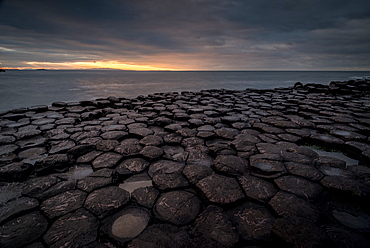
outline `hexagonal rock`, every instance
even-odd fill
[[[168,224],[154,224],[145,229],[143,233],[142,233],[130,243],[127,247],[130,248],[150,248],[167,247],[171,247],[186,248],[190,247],[190,237],[188,233],[184,229]]]
[[[150,215],[149,211],[143,208],[139,207],[128,207],[113,215],[109,217],[103,221],[101,231],[116,243],[119,245],[123,245],[138,236],[147,226],[150,220]]]
[[[144,145],[145,146],[158,146],[163,144],[163,142],[164,142],[162,137],[154,135],[149,135],[140,140],[140,144]]]
[[[133,202],[150,209],[152,208],[159,194],[159,191],[153,187],[140,187],[142,188],[135,189],[131,194],[131,199]]]
[[[283,240],[287,243],[295,247],[328,247],[328,238],[324,230],[318,227],[312,222],[306,219],[299,217],[287,216],[289,217],[280,218],[276,219],[273,228],[273,232],[277,235]]]
[[[41,198],[46,191],[54,185],[58,183],[59,179],[55,176],[46,176],[44,177],[38,177],[30,179],[26,181],[25,182],[25,186],[22,193],[25,195],[36,198]]]
[[[268,178],[276,178],[286,173],[286,170],[283,163],[279,161],[280,157],[279,155],[271,154],[259,154],[250,157],[250,169],[253,175],[255,175],[259,177]]]
[[[196,186],[202,193],[207,200],[213,203],[224,204],[231,203],[241,199],[245,197],[236,179],[220,175],[215,174],[207,177],[199,181]]]
[[[323,174],[313,166],[305,164],[303,164],[292,162],[287,162],[286,161],[285,166],[289,173],[306,178],[312,181],[317,181],[323,178]]]
[[[3,224],[0,227],[0,247],[22,247],[27,244],[31,243],[40,237],[46,230],[48,226],[47,220],[37,211],[33,212],[25,215],[23,215]]]
[[[198,237],[200,242],[204,243],[208,240],[213,240],[215,247],[231,247],[239,241],[239,235],[236,229],[228,217],[223,211],[222,208],[212,205],[211,204],[208,208],[199,215],[194,224],[192,231],[193,236]]]
[[[188,181],[187,181],[181,173],[178,172],[169,174],[162,173],[164,174],[157,174],[152,177],[153,184],[157,189],[162,190],[172,189],[185,187],[189,185]]]
[[[321,184],[325,187],[331,189],[342,191],[351,194],[355,196],[370,196],[370,187],[369,187],[349,178],[346,178],[342,176],[326,176],[321,180]]]
[[[39,205],[38,201],[36,199],[27,197],[21,197],[14,200],[8,202],[4,205],[0,207],[0,223],[4,222],[4,221],[17,215],[19,216],[22,213],[35,208]]]
[[[247,147],[253,146],[262,141],[255,135],[244,134],[241,134],[237,135],[232,143],[236,150],[241,151],[249,151],[249,148]]]
[[[140,152],[141,155],[151,160],[158,158],[163,155],[163,150],[161,148],[154,146],[145,146]]]
[[[284,176],[277,179],[275,179],[275,183],[277,184],[279,188],[288,192],[296,195],[302,198],[309,199],[313,200],[314,199],[318,196],[322,189],[322,188],[319,184],[311,182],[305,179],[299,177],[291,176]]]
[[[100,135],[103,139],[108,140],[119,140],[127,136],[128,134],[127,132],[123,131],[111,131],[103,133]]]
[[[222,138],[228,139],[232,139],[239,134],[239,131],[237,129],[229,128],[222,128],[214,130],[215,133]]]
[[[137,136],[144,137],[150,135],[152,135],[154,133],[151,129],[143,127],[139,128],[129,128],[129,133]]]
[[[93,213],[100,218],[105,216],[126,204],[129,200],[130,195],[127,191],[120,188],[116,186],[110,186],[100,189],[96,190],[90,193],[87,197],[85,202],[84,207]]]
[[[47,157],[35,163],[35,170],[40,172],[47,171],[54,171],[58,172],[67,170],[70,165],[71,165],[72,161],[70,157],[69,158],[67,154],[55,154]]]
[[[315,159],[315,166],[328,166],[337,168],[346,169],[346,162],[340,159],[335,158],[326,156],[319,156],[319,157]]]
[[[152,177],[156,174],[164,174],[181,173],[182,169],[185,167],[185,163],[183,163],[167,160],[160,160],[150,165],[148,172],[148,174]]]
[[[116,174],[114,170],[110,169],[103,169],[95,171],[88,176],[80,180],[78,180],[77,184],[77,188],[78,188],[87,192],[90,192],[98,188],[99,188],[112,184],[114,180],[115,174]]]
[[[238,176],[246,174],[249,172],[249,165],[247,161],[237,156],[231,155],[218,155],[214,161],[214,165],[215,170],[221,173],[223,173],[229,176]]]
[[[115,149],[120,143],[116,140],[102,140],[98,142],[96,146],[96,149],[102,151],[111,151]]]
[[[246,196],[261,202],[267,202],[277,193],[277,189],[274,186],[274,185],[269,182],[259,178],[249,175],[243,175],[245,176],[238,177],[238,181],[240,184]]]
[[[188,155],[188,153],[180,146],[163,146],[162,149],[164,151],[164,155],[163,157],[167,159],[176,161],[181,162],[185,162]]]
[[[146,169],[149,165],[149,162],[141,158],[130,158],[123,161],[117,166],[116,170],[123,168],[124,168],[130,171],[130,172],[137,173],[141,172]]]
[[[54,222],[44,236],[44,239],[48,247],[53,247],[57,248],[62,247],[80,247],[88,244],[96,240],[98,232],[98,219],[89,212],[81,208],[74,213],[70,213],[61,217]]]
[[[16,162],[0,167],[0,181],[5,181],[9,182],[16,181],[22,181],[26,179],[30,174],[32,171],[32,166],[29,164],[27,164],[19,162]]]
[[[58,141],[54,141],[50,142],[51,147],[49,151],[50,154],[61,153],[63,153],[67,151],[75,146],[75,142],[67,139],[67,140]]]
[[[279,191],[269,202],[272,208],[281,216],[297,216],[302,217],[311,221],[316,222],[319,220],[319,211],[316,206],[303,199],[291,194],[281,191]]]
[[[161,220],[178,226],[185,225],[195,220],[200,210],[201,206],[201,202],[197,196],[189,192],[183,191],[171,191],[161,195],[156,202],[154,206],[153,211],[156,217]]]
[[[48,199],[42,203],[40,207],[42,211],[46,214],[47,217],[51,219],[52,218],[57,217],[70,212],[79,208],[82,207],[83,204],[85,200],[87,194],[84,192],[79,190],[76,190],[72,191],[68,191],[60,194]]]
[[[191,184],[195,184],[201,180],[202,179],[213,174],[214,174],[214,172],[210,167],[195,165],[188,165],[183,169],[182,173],[187,179]]]
[[[139,140],[137,139],[126,139],[122,141],[120,145],[115,148],[115,151],[125,156],[131,156],[139,154],[140,150],[141,152],[142,147],[139,143]]]
[[[107,168],[111,168],[115,166],[121,159],[123,156],[119,154],[112,152],[106,152],[96,158],[92,163],[92,165],[94,169]]]
[[[236,227],[241,237],[246,240],[269,240],[272,232],[272,227],[274,223],[275,219],[271,213],[264,207],[260,205],[253,203],[247,202],[230,210],[227,213],[233,223]]]

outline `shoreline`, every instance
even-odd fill
[[[289,88],[232,90],[204,90],[197,92],[157,93],[130,99],[113,97],[73,103],[55,102],[50,106],[35,106],[0,112],[0,236],[0,246],[13,247],[28,245],[35,247],[59,247],[65,244],[90,247],[147,247],[154,244],[172,247],[241,247],[249,245],[264,247],[278,244],[307,247],[321,247],[345,245],[352,247],[369,247],[370,218],[368,201],[370,197],[370,82],[365,80],[352,80],[344,82],[332,82],[328,85],[297,83]],[[359,161],[359,165],[347,164],[342,160],[318,154],[304,145],[334,148]]]

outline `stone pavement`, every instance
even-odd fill
[[[161,93],[129,99],[112,97],[75,103],[56,102],[49,106],[37,106],[8,111],[0,114],[0,247],[190,247],[370,247],[370,105],[369,82],[363,81],[334,82],[329,85],[304,85],[297,83],[294,87],[269,90],[206,90],[198,92]],[[358,161],[348,162],[334,157],[319,155],[318,147],[338,150]]]

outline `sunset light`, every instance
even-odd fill
[[[24,62],[34,68],[57,69],[108,69],[131,70],[140,71],[149,70],[174,70],[170,68],[164,68],[146,65],[139,65],[122,63],[118,61],[94,61],[92,62]]]

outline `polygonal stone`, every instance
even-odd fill
[[[114,182],[115,172],[114,170],[110,169],[101,169],[92,173],[88,176],[78,181],[77,185],[77,189],[78,188],[87,192],[90,192],[98,188],[100,188],[111,184]]]
[[[183,163],[167,160],[160,160],[150,165],[148,172],[148,174],[152,177],[156,174],[164,174],[181,173],[182,169],[185,167],[185,163]]]
[[[123,131],[111,131],[103,133],[100,135],[103,139],[108,140],[119,140],[127,136],[128,134],[127,132]]]
[[[21,247],[27,244],[31,243],[40,237],[46,230],[48,226],[47,220],[41,215],[39,211],[35,211],[25,215],[23,215],[3,224],[0,227],[0,237],[1,235],[0,243],[0,247]]]
[[[271,213],[264,207],[260,205],[248,202],[234,208],[227,212],[231,220],[236,227],[241,237],[246,240],[269,240],[271,235],[272,229],[275,219]]]
[[[245,197],[236,179],[219,175],[214,174],[207,177],[199,181],[196,185],[201,191],[207,200],[213,203],[223,204],[232,203]]]
[[[58,182],[59,182],[58,178],[55,176],[46,176],[44,177],[38,177],[30,179],[24,182],[26,183],[26,184],[23,190],[23,194],[32,197],[39,198],[43,196],[44,192],[54,185]]]
[[[185,187],[189,185],[187,181],[183,176],[181,173],[174,173],[170,174],[158,174],[154,175],[152,179],[153,181],[153,185],[160,190],[174,189],[177,188]]]
[[[140,140],[140,144],[144,145],[145,146],[158,146],[163,144],[163,142],[164,142],[162,137],[154,135],[149,135]]]
[[[240,132],[236,129],[230,128],[220,128],[222,129],[218,129],[214,130],[215,133],[222,138],[228,139],[232,139],[238,135],[239,133]]]
[[[121,246],[138,236],[147,226],[150,220],[150,213],[146,209],[138,207],[128,207],[117,213],[109,217],[103,221],[102,232],[108,236],[116,243]]]
[[[215,241],[215,247],[233,247],[233,245],[237,243],[239,239],[239,235],[236,229],[232,224],[232,223],[225,213],[223,212],[222,208],[212,205],[211,204],[208,208],[199,215],[194,224],[194,227],[192,231],[192,234],[197,237],[198,236],[200,240],[210,239]]]
[[[146,169],[149,165],[149,162],[141,158],[130,158],[123,161],[122,161],[116,169],[117,170],[124,168],[134,173],[139,173]]]
[[[261,141],[258,137],[254,135],[244,134],[240,134],[238,135],[237,135],[232,143],[236,150],[241,151],[247,151],[250,149],[247,147],[253,146]]]
[[[208,148],[202,145],[198,145],[194,146],[191,146],[186,148],[185,151],[187,155],[187,156],[186,160],[187,164],[193,164],[202,166],[206,166],[210,167],[212,165],[213,161],[213,160],[208,154]]]
[[[297,216],[308,219],[313,222],[317,222],[319,218],[319,211],[317,207],[307,201],[292,194],[287,193],[280,190],[269,202],[273,209],[281,216]]]
[[[309,199],[313,200],[314,199],[318,196],[322,189],[322,188],[319,184],[311,182],[305,179],[299,177],[291,176],[284,176],[277,179],[275,179],[275,183],[277,184],[279,188],[288,192],[296,195],[302,198]]]
[[[163,146],[162,149],[164,152],[164,158],[180,162],[185,162],[188,155],[188,153],[180,146]]]
[[[122,141],[120,145],[115,148],[115,151],[125,156],[131,156],[139,154],[140,150],[141,152],[142,147],[139,143],[139,140],[137,139],[126,139]]]
[[[231,155],[221,155],[217,156],[214,162],[214,167],[218,172],[223,173],[229,176],[238,176],[246,174],[249,172],[248,166],[249,168],[249,166],[247,161],[237,156]]]
[[[83,155],[78,158],[76,162],[79,163],[87,163],[91,162],[97,157],[103,153],[100,151],[94,151],[96,150],[89,152],[88,153]]]
[[[75,142],[67,139],[68,140],[58,141],[54,141],[50,142],[51,148],[49,151],[50,154],[60,153],[65,152],[74,147],[75,146]]]
[[[130,128],[129,126],[129,133],[135,135],[142,137],[149,136],[147,135],[152,135],[154,133],[151,129],[143,127],[139,128]]]
[[[158,158],[163,154],[163,150],[161,148],[154,146],[145,146],[140,152],[141,155],[147,158],[152,160]]]
[[[370,194],[370,187],[364,185],[352,179],[343,177],[344,176],[326,176],[321,180],[321,184],[325,187],[331,189],[342,191],[351,194],[355,196],[369,196]]]
[[[107,187],[93,191],[87,196],[84,207],[93,213],[100,218],[107,216],[110,213],[121,207],[126,204],[129,200],[130,195],[127,191],[120,188],[116,186]]]
[[[76,191],[68,191],[60,194],[48,199],[41,204],[41,210],[45,213],[48,218],[52,219],[52,218],[60,216],[82,207],[83,204],[85,200],[87,194],[85,192],[78,190],[74,190]]]
[[[161,220],[178,226],[187,224],[193,221],[197,216],[200,210],[201,206],[201,202],[197,196],[189,192],[183,191],[171,191],[161,195],[158,199],[153,209],[154,213],[157,218]]]
[[[46,142],[46,138],[39,136],[35,136],[37,137],[34,137],[27,139],[20,140],[15,143],[20,146],[22,149],[25,148],[33,147],[37,146],[42,145]]]
[[[10,201],[6,204],[0,207],[0,223],[1,223],[17,215],[23,214],[22,213],[35,208],[39,205],[38,201],[35,199],[27,197],[21,197],[14,200]]]
[[[276,178],[286,173],[286,170],[283,163],[280,161],[274,158],[278,159],[281,157],[277,155],[272,155],[272,156],[264,154],[259,154],[251,157],[250,158],[250,165],[252,174],[260,177],[269,178]]]
[[[139,188],[134,190],[131,194],[131,200],[136,203],[147,208],[151,209],[153,206],[159,194],[159,191],[156,189],[152,187],[141,187]]]
[[[70,190],[74,190],[76,186],[76,181],[72,181],[62,181],[57,183],[53,185],[43,192],[41,196],[39,197],[41,200],[45,200],[58,194],[60,194]]]
[[[106,152],[108,153],[104,153],[96,158],[92,163],[94,169],[107,168],[111,168],[113,167],[121,160],[122,156],[122,155],[112,152]]]
[[[102,140],[98,142],[96,146],[96,149],[102,151],[111,151],[115,149],[120,143],[116,140]]]
[[[277,192],[276,187],[275,189],[274,185],[269,182],[253,176],[249,175],[243,175],[245,176],[238,177],[238,181],[240,184],[246,196],[259,201],[262,202],[266,202],[270,200]]]
[[[289,173],[306,178],[312,181],[316,181],[320,180],[323,176],[323,174],[318,170],[314,167],[310,165],[297,163],[291,162],[287,162],[286,161],[285,166]]]
[[[67,170],[70,165],[72,161],[70,157],[69,158],[67,154],[53,154],[35,163],[35,168],[36,170],[41,172],[46,171],[54,171],[58,172]]]
[[[29,164],[22,163],[16,162],[18,163],[13,163],[0,167],[0,181],[9,181],[7,182],[16,181],[22,181],[26,179],[32,171],[32,166]]]
[[[187,165],[182,171],[182,173],[187,179],[191,184],[195,184],[201,180],[202,179],[215,173],[214,172],[210,167],[197,165],[192,164],[194,165]]]
[[[62,247],[80,247],[88,244],[96,240],[98,232],[98,219],[89,212],[81,208],[74,213],[70,213],[56,220],[51,226],[45,235],[44,234],[44,239],[48,247],[53,247],[57,248]]]
[[[349,229],[337,224],[330,224],[332,225],[327,225],[324,227],[327,234],[329,236],[335,247],[339,247],[358,248],[365,248],[369,247],[369,241],[364,238],[365,237]]]

